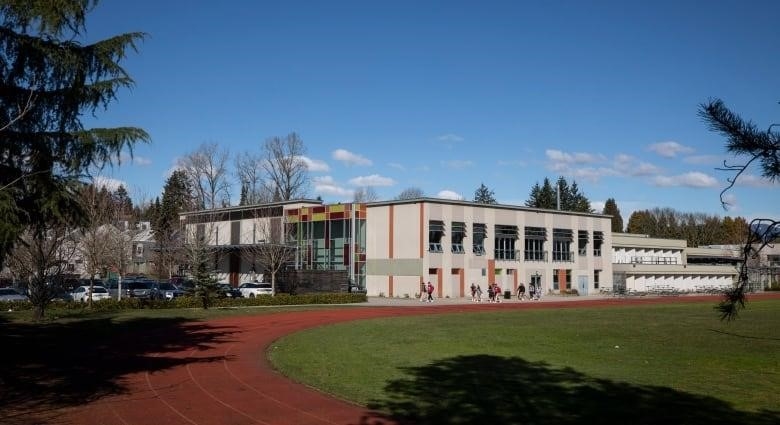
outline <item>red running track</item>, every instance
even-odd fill
[[[363,423],[374,415],[366,408],[337,399],[301,384],[295,383],[276,372],[266,358],[265,351],[272,342],[285,335],[307,328],[339,322],[389,316],[451,313],[503,309],[561,308],[699,301],[715,302],[717,297],[674,297],[676,298],[612,299],[555,302],[487,304],[466,304],[439,306],[429,304],[404,307],[354,307],[226,318],[209,321],[204,330],[202,322],[194,332],[207,332],[211,329],[227,333],[204,346],[198,346],[172,353],[165,351],[164,356],[188,360],[160,371],[144,371],[123,376],[121,382],[126,390],[120,395],[106,397],[79,407],[72,407],[49,413],[47,422],[78,425],[99,424],[133,425],[180,424],[186,425],[243,424],[310,424],[315,425]]]

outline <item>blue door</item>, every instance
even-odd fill
[[[578,276],[578,291],[580,295],[587,295],[588,293],[588,277],[586,276]]]

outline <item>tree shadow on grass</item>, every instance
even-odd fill
[[[37,414],[43,414],[57,408],[80,405],[104,396],[123,393],[126,389],[121,381],[124,375],[142,371],[154,372],[189,363],[221,361],[225,356],[190,357],[183,354],[191,350],[203,350],[216,343],[226,341],[236,329],[193,322],[179,318],[143,318],[117,322],[107,318],[52,324],[26,324],[4,323],[0,324],[0,351],[4,360],[0,372],[0,423],[32,423]]]
[[[488,355],[476,355],[445,359],[426,366],[405,368],[406,377],[389,382],[385,388],[386,398],[370,403],[369,407],[379,412],[362,418],[361,424],[500,424],[581,424],[630,425],[657,424],[724,425],[728,424],[767,425],[780,423],[780,411],[747,412],[736,410],[724,401],[715,398],[687,393],[664,387],[635,385],[590,377],[572,369],[556,369],[543,362],[529,362],[520,358],[507,358]]]

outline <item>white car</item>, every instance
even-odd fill
[[[73,301],[86,302],[89,300],[90,294],[90,286],[79,286],[70,293],[70,295]],[[92,300],[97,301],[111,298],[110,294],[106,288],[102,286],[93,286],[92,295]]]
[[[272,287],[271,283],[264,283],[251,282],[247,283],[242,283],[238,288],[244,298],[254,298],[255,296],[266,295],[273,295]]]

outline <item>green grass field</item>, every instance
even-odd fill
[[[586,309],[524,310],[377,319],[316,328],[290,335],[269,348],[270,359],[283,374],[324,391],[388,413],[391,417],[418,423],[467,423],[497,421],[493,423],[718,423],[780,423],[780,300],[753,301],[736,322],[721,322],[710,303],[677,304]]]

